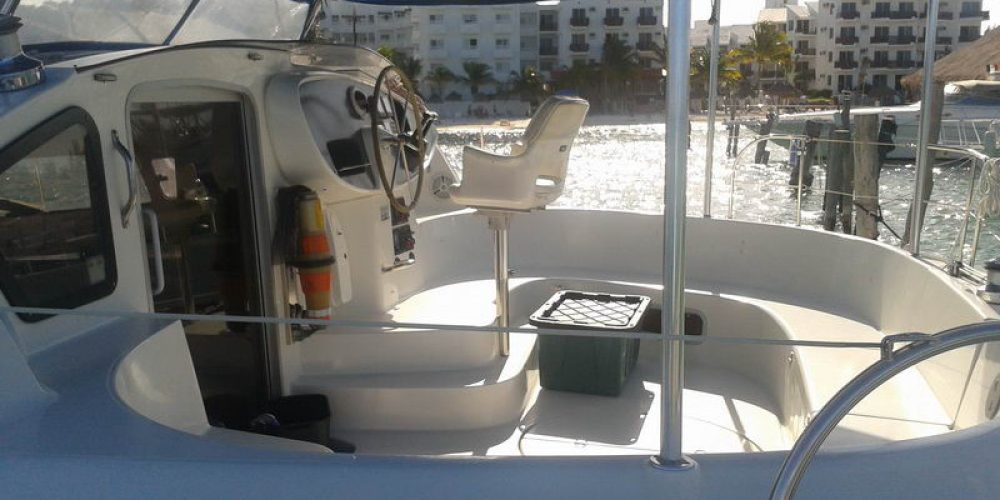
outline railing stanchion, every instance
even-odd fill
[[[691,13],[691,1],[679,0],[668,4],[668,39],[669,53],[666,96],[665,172],[664,178],[662,326],[661,397],[660,446],[659,453],[651,459],[655,466],[665,469],[677,470],[691,467],[682,452],[682,407],[684,364],[684,345],[682,339],[667,337],[683,333],[685,279],[684,274],[684,259],[686,200],[687,138],[689,114],[689,36]]]
[[[797,165],[798,171],[797,181],[796,206],[796,226],[801,226],[802,203],[803,179],[805,169],[802,164],[805,160],[801,155],[798,161],[801,162]],[[795,143],[794,141],[789,143],[791,148]],[[804,151],[800,154],[804,156]]]
[[[707,130],[706,141],[707,139],[703,204],[703,217],[711,218],[712,187],[712,180],[714,157],[714,150],[716,115],[718,88],[720,41],[720,8],[721,0],[713,0],[713,9],[710,21],[712,25],[712,37],[710,59]]]
[[[938,12],[940,0],[929,0],[927,7],[926,34],[924,46],[923,71],[921,107],[919,126],[919,135],[914,196],[910,218],[911,222],[909,237],[908,248],[912,255],[919,256],[920,252],[920,238],[922,229],[924,210],[923,188],[931,169],[930,163],[932,156],[928,148],[931,142],[932,110],[934,106],[933,98],[935,94],[934,87],[934,69]]]

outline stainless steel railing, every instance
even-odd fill
[[[972,147],[941,144],[932,144],[926,149],[946,153],[963,158],[972,163],[969,182],[970,186],[964,207],[962,221],[954,244],[950,253],[947,257],[947,270],[953,275],[957,276],[964,265],[964,247],[968,232],[968,227],[973,217],[976,194],[981,192],[983,177],[987,174],[986,167],[999,159],[993,159]],[[737,180],[744,154],[759,143],[767,141],[795,141],[825,143],[838,143],[843,141],[825,138],[811,138],[805,135],[791,134],[770,134],[755,137],[740,149],[735,157],[730,176],[730,187],[728,211],[728,218],[733,220],[735,211]],[[800,226],[802,217],[803,173],[800,168],[797,186],[793,186],[796,198],[795,225]],[[913,240],[919,240],[923,227],[914,228]],[[977,248],[980,234],[977,226],[972,247]],[[974,262],[975,249],[969,261],[970,268]],[[873,143],[878,146],[884,143]],[[977,214],[976,219],[982,220]],[[854,144],[859,141],[849,141]]]
[[[933,335],[921,334],[903,334],[887,336],[882,342],[881,359],[862,372],[836,393],[814,417],[795,443],[785,460],[772,486],[769,498],[787,500],[793,497],[810,464],[824,441],[854,406],[892,377],[921,362],[954,349],[1000,340],[1000,322],[992,321],[959,327]],[[892,349],[898,342],[912,342],[897,350]]]

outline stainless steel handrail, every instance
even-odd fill
[[[882,358],[862,372],[837,392],[815,416],[795,443],[785,460],[772,486],[769,499],[791,499],[813,458],[826,438],[854,406],[885,382],[901,372],[921,362],[954,349],[994,341],[1000,341],[1000,321],[990,321],[954,328],[934,335],[918,334],[904,334],[887,336],[882,342]],[[912,342],[895,351],[891,347],[898,342]]]
[[[128,186],[128,198],[125,204],[121,210],[122,227],[127,228],[138,199],[138,176],[135,170],[135,166],[134,159],[131,153],[121,141],[117,130],[112,130],[112,139],[114,147],[125,163]]]
[[[475,325],[414,322],[376,321],[348,319],[315,319],[292,317],[150,312],[139,311],[10,306],[0,306],[0,313],[59,315],[74,317],[176,321],[194,321],[227,322],[246,324],[307,326],[316,328],[318,334],[331,334],[339,336],[368,335],[373,331],[391,333],[418,331],[428,334],[457,333],[472,335],[495,335],[503,332],[536,335],[626,339],[637,339],[656,342],[668,339],[677,341],[737,345],[834,348],[839,349],[881,349],[881,343],[875,342],[840,340],[804,340],[772,338],[664,334],[639,331],[633,332],[525,327],[512,327],[504,329],[494,325],[480,326]]]
[[[971,167],[969,193],[966,202],[961,226],[947,263],[947,271],[953,276],[958,276],[963,268],[964,247],[974,200],[977,192],[981,192],[983,177],[987,174],[987,170],[991,165],[992,159],[986,155],[971,148],[953,148],[942,147],[946,151],[967,155],[973,162]],[[977,248],[980,232],[976,230],[973,248]],[[970,266],[974,265],[974,253],[969,262]]]
[[[944,152],[967,157],[973,162],[972,169],[970,191],[966,203],[962,225],[957,236],[957,240],[947,261],[949,274],[956,275],[961,267],[962,249],[967,233],[975,193],[978,189],[977,177],[976,172],[980,173],[979,180],[986,170],[979,167],[987,165],[991,158],[980,151],[968,146],[957,146],[941,144],[931,144],[926,148],[933,151]],[[735,210],[736,196],[736,180],[744,153],[760,142],[778,140],[790,142],[800,140],[804,143],[811,141],[819,143],[837,143],[843,141],[792,134],[769,134],[755,137],[739,151],[733,161],[732,171],[730,175],[730,191],[728,211],[728,218],[733,219]],[[803,184],[803,173],[800,168],[796,197],[796,225],[801,225],[801,215]],[[918,240],[922,232],[922,227],[915,228],[913,238]],[[978,230],[975,236],[974,247],[978,242],[979,235]],[[880,145],[889,143],[876,142],[871,144]],[[851,143],[860,143],[855,140]]]

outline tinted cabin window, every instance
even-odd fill
[[[102,168],[99,138],[94,124],[87,114],[79,108],[71,108],[46,122],[0,151],[0,288],[10,304],[14,306],[67,308],[79,306],[107,295],[114,289],[116,279],[114,253]],[[45,317],[36,315],[20,315],[26,321],[36,321]]]

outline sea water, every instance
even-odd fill
[[[573,145],[564,195],[553,204],[557,207],[622,210],[645,212],[662,212],[664,188],[664,124],[645,124],[584,126]],[[753,164],[754,151],[751,147],[738,162],[726,155],[727,130],[719,123],[715,136],[712,182],[712,216],[747,221],[783,224],[796,224],[797,206],[794,186],[789,185],[791,170],[787,163],[788,150],[769,144],[770,160],[767,164]],[[941,162],[934,170],[934,188],[926,215],[921,241],[921,254],[944,259],[951,255],[963,218],[970,185],[971,165],[967,162]],[[881,171],[879,181],[879,198],[884,224],[879,224],[879,241],[898,246],[899,240],[893,233],[903,234],[913,193],[915,170],[912,164],[886,164]],[[439,137],[440,149],[453,167],[460,170],[462,146],[469,144],[478,145],[482,139],[488,149],[504,153],[520,136],[523,130],[485,127],[481,129],[444,129]],[[694,121],[691,132],[687,174],[687,213],[692,216],[703,216],[707,123]],[[815,177],[811,189],[803,190],[801,226],[821,229],[825,173],[821,164],[811,168]],[[1000,256],[1000,224],[985,221],[976,260],[977,265],[988,259]],[[970,256],[975,224],[974,219],[969,226],[965,255]],[[751,143],[752,136],[744,129],[739,148]]]

